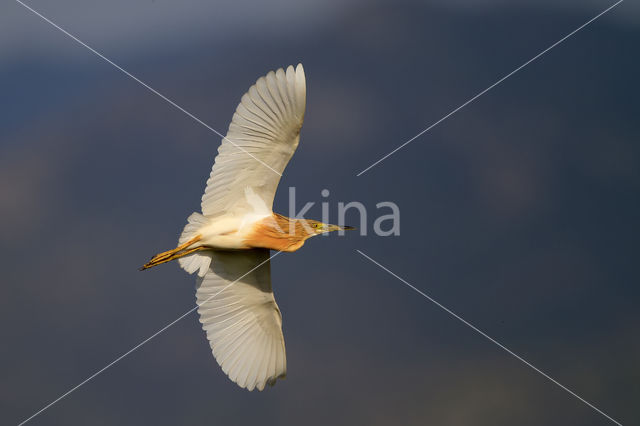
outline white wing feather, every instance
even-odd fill
[[[295,70],[292,66],[269,73],[257,81],[242,98],[234,115],[225,139],[221,143],[201,204],[203,214],[208,217],[227,213],[240,215],[252,210],[245,196],[246,189],[251,188],[264,202],[270,210],[280,177],[298,145],[300,130],[303,122],[306,102],[306,84],[303,66],[299,63]]]
[[[286,357],[282,327],[281,314],[273,295],[270,276],[269,250],[258,249],[233,252],[211,252],[212,261],[208,271],[203,278],[198,278],[196,295],[200,320],[206,333],[215,358],[228,377],[242,388],[263,390],[266,384],[274,384],[277,378],[286,376]]]

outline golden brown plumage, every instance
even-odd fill
[[[319,231],[323,224],[317,221],[302,219],[293,219],[273,212],[272,216],[263,219],[255,224],[252,231],[245,240],[246,244],[252,248],[264,248],[281,251],[292,252],[298,250],[308,238],[324,231]]]
[[[312,236],[332,231],[353,229],[355,228],[326,224],[314,220],[289,218],[273,212],[272,215],[260,220],[252,225],[252,229],[248,232],[240,244],[231,249],[249,250],[258,248],[289,252],[295,251],[302,247],[305,241]],[[169,261],[183,257],[196,251],[210,249],[216,250],[221,248],[202,243],[202,235],[199,234],[172,250],[157,254],[146,264],[142,266],[141,270],[147,269]]]

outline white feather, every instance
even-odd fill
[[[229,378],[240,386],[251,390],[255,388],[262,390],[267,383],[272,384],[279,378],[286,376],[286,359],[281,314],[273,296],[270,277],[269,250],[256,250],[235,252],[211,252],[212,262],[206,274],[198,280],[196,295],[200,320],[206,333],[215,358]]]
[[[300,63],[295,69],[289,65],[286,72],[282,69],[269,73],[257,81],[242,98],[236,110],[226,136],[218,150],[217,156],[202,199],[202,213],[208,217],[230,213],[239,215],[256,209],[251,201],[257,198],[245,196],[247,187],[256,195],[264,206],[264,210],[271,212],[274,197],[281,175],[298,145],[300,131],[304,117],[306,98],[306,85],[303,67]]]
[[[211,260],[211,254],[207,251],[199,251],[183,257],[179,258],[178,261],[181,267],[190,274],[191,274],[197,271],[199,276],[204,276],[209,267]],[[185,227],[179,239],[179,244],[183,244],[193,238],[201,229],[209,223],[208,219],[199,213],[194,213],[189,216],[187,225]]]

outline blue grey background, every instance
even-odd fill
[[[604,1],[314,1],[57,1],[31,0],[28,4],[224,134],[241,94],[260,76],[273,69],[302,61],[307,75],[308,103],[300,147],[283,176],[274,209],[287,214],[289,186],[296,186],[299,204],[316,201],[308,217],[321,218],[321,189],[330,189],[331,216],[336,217],[338,201],[362,201],[369,209],[372,224],[377,201],[395,201],[401,209],[401,236],[385,238],[352,234],[311,240],[297,253],[279,255],[272,263],[274,290],[283,315],[288,358],[288,379],[261,393],[248,393],[229,381],[215,363],[195,314],[190,315],[31,421],[35,425],[103,424],[220,425],[261,424],[602,425],[612,423],[355,252],[358,248],[490,335],[623,424],[640,423],[640,366],[638,264],[640,164],[639,82],[640,7],[629,0],[359,178],[358,172],[612,4]],[[136,269],[156,252],[173,247],[189,213],[197,209],[220,138],[15,2],[0,5],[0,384],[0,416],[3,424],[17,424],[194,306],[194,280],[173,264],[141,273]]]

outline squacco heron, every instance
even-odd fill
[[[198,272],[196,296],[200,318],[215,358],[228,377],[242,388],[263,390],[266,384],[272,385],[286,374],[286,358],[281,313],[273,296],[270,274],[270,250],[293,252],[299,249],[309,237],[329,232],[354,228],[327,224],[312,220],[288,218],[272,212],[274,196],[282,173],[298,145],[305,111],[306,85],[303,68],[301,64],[266,74],[256,82],[241,99],[227,133],[220,146],[201,203],[202,213],[192,213],[175,249],[155,255],[142,269],[146,269],[176,259],[188,273]]]

